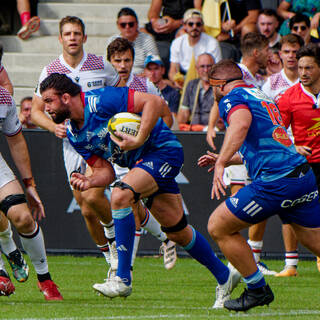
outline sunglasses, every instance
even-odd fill
[[[199,28],[200,26],[201,28],[202,24],[201,22],[189,22],[186,24],[190,27],[193,27],[194,25]]]
[[[134,27],[135,23],[136,22],[122,22],[124,23],[119,23],[120,27],[122,28],[126,28],[127,24],[129,27],[130,28]]]
[[[293,26],[293,28],[291,28],[295,31],[298,31],[300,27],[301,31],[304,31],[308,28],[305,26]]]

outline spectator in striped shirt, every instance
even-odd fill
[[[120,10],[117,17],[117,24],[120,34],[114,35],[110,37],[107,41],[107,47],[111,42],[117,38],[121,37],[126,39],[132,42],[134,49],[135,53],[133,69],[133,73],[138,74],[144,72],[144,62],[147,56],[151,54],[154,55],[159,55],[156,43],[152,35],[139,31],[138,17],[133,9],[126,7]]]

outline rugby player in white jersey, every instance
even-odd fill
[[[298,62],[296,56],[297,51],[304,45],[304,41],[300,36],[293,34],[289,34],[281,38],[280,45],[280,51],[279,53],[282,61],[283,67],[281,71],[270,76],[265,83],[262,88],[263,91],[276,102],[280,99],[284,92],[289,88],[299,82],[298,73]],[[297,267],[299,258],[298,251],[298,242],[293,229],[290,224],[282,224],[282,231],[285,249],[285,266],[283,270],[275,275],[279,277],[297,276]],[[293,139],[291,128],[290,126],[287,134]]]
[[[83,46],[87,39],[84,24],[80,18],[73,16],[66,16],[59,22],[59,40],[62,46],[62,54],[51,63],[44,67],[39,79],[39,83],[49,75],[53,73],[58,73],[65,74],[82,87],[83,92],[107,86],[117,86],[122,83],[120,77],[110,63],[106,61],[103,57],[85,53]],[[117,254],[115,241],[114,227],[109,202],[105,196],[103,188],[94,188],[84,192],[72,190],[75,198],[79,205],[87,227],[92,238],[104,255],[112,270],[117,269]],[[77,171],[90,175],[85,163],[81,156],[73,149],[66,138],[66,124],[55,124],[45,113],[44,105],[37,87],[32,103],[32,121],[39,126],[52,132],[59,138],[63,139],[63,150],[64,160],[68,178],[69,181],[72,172]]]
[[[17,179],[0,153],[0,194],[1,226],[0,228],[2,237],[6,235],[8,238],[7,244],[2,240],[2,250],[5,252],[11,239],[12,234],[9,223],[6,230],[3,230],[5,218],[4,214],[17,229],[22,245],[29,256],[37,274],[38,286],[43,293],[46,300],[64,300],[56,285],[52,280],[49,272],[43,235],[40,227],[34,219],[40,220],[45,217],[44,208],[37,192],[31,169],[29,154],[25,139],[22,134],[22,127],[17,114],[15,102],[6,89],[0,87],[0,119],[1,129],[6,138],[12,158],[19,172],[26,189],[25,195]],[[9,295],[14,292],[14,287],[5,271],[2,261],[0,263],[0,295]],[[28,266],[22,262],[20,273],[17,269],[19,277],[15,276],[18,281],[23,282],[27,280],[28,274]]]

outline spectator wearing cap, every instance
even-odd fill
[[[222,57],[219,42],[214,38],[204,33],[203,21],[203,17],[200,11],[196,9],[190,9],[185,12],[183,19],[183,27],[186,33],[173,41],[170,50],[170,60],[169,79],[174,82],[177,87],[181,89],[181,85],[175,81],[175,75],[180,71],[183,75],[187,72],[193,55],[195,59],[201,54],[206,52],[211,54],[216,62],[220,61]]]
[[[180,130],[189,131],[200,131],[206,129],[208,124],[210,111],[214,102],[213,90],[209,82],[209,73],[215,61],[210,53],[203,53],[198,56],[196,63],[196,69],[199,75],[199,78],[189,81],[186,88],[181,107],[179,108],[177,120],[179,124]]]
[[[170,109],[174,116],[176,116],[178,111],[179,105],[180,95],[178,91],[166,83],[163,77],[165,73],[165,68],[160,56],[150,55],[146,59],[144,64],[145,68],[145,76],[160,90],[162,95],[167,102]]]
[[[143,72],[144,68],[144,62],[146,57],[151,54],[158,55],[158,51],[157,46],[152,35],[139,31],[139,27],[138,18],[134,10],[130,8],[126,7],[120,10],[117,17],[117,26],[121,34],[114,35],[110,37],[107,41],[107,47],[111,42],[117,38],[121,37],[126,39],[132,42],[134,48],[135,54],[133,69],[133,74],[139,74]]]

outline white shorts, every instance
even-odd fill
[[[16,178],[14,174],[7,164],[5,160],[3,158],[1,154],[0,155],[0,188],[1,188],[8,183],[12,181],[16,180]]]
[[[247,172],[245,165],[233,165],[226,168],[225,169],[223,178],[226,185],[232,185],[230,184],[237,185],[247,185],[251,183],[251,180],[248,175]]]
[[[67,177],[70,185],[70,176],[72,172],[76,171],[83,174],[85,173],[87,164],[86,163],[86,162],[80,154],[78,154],[72,146],[67,138],[63,138],[63,152],[64,162],[67,174]]]

